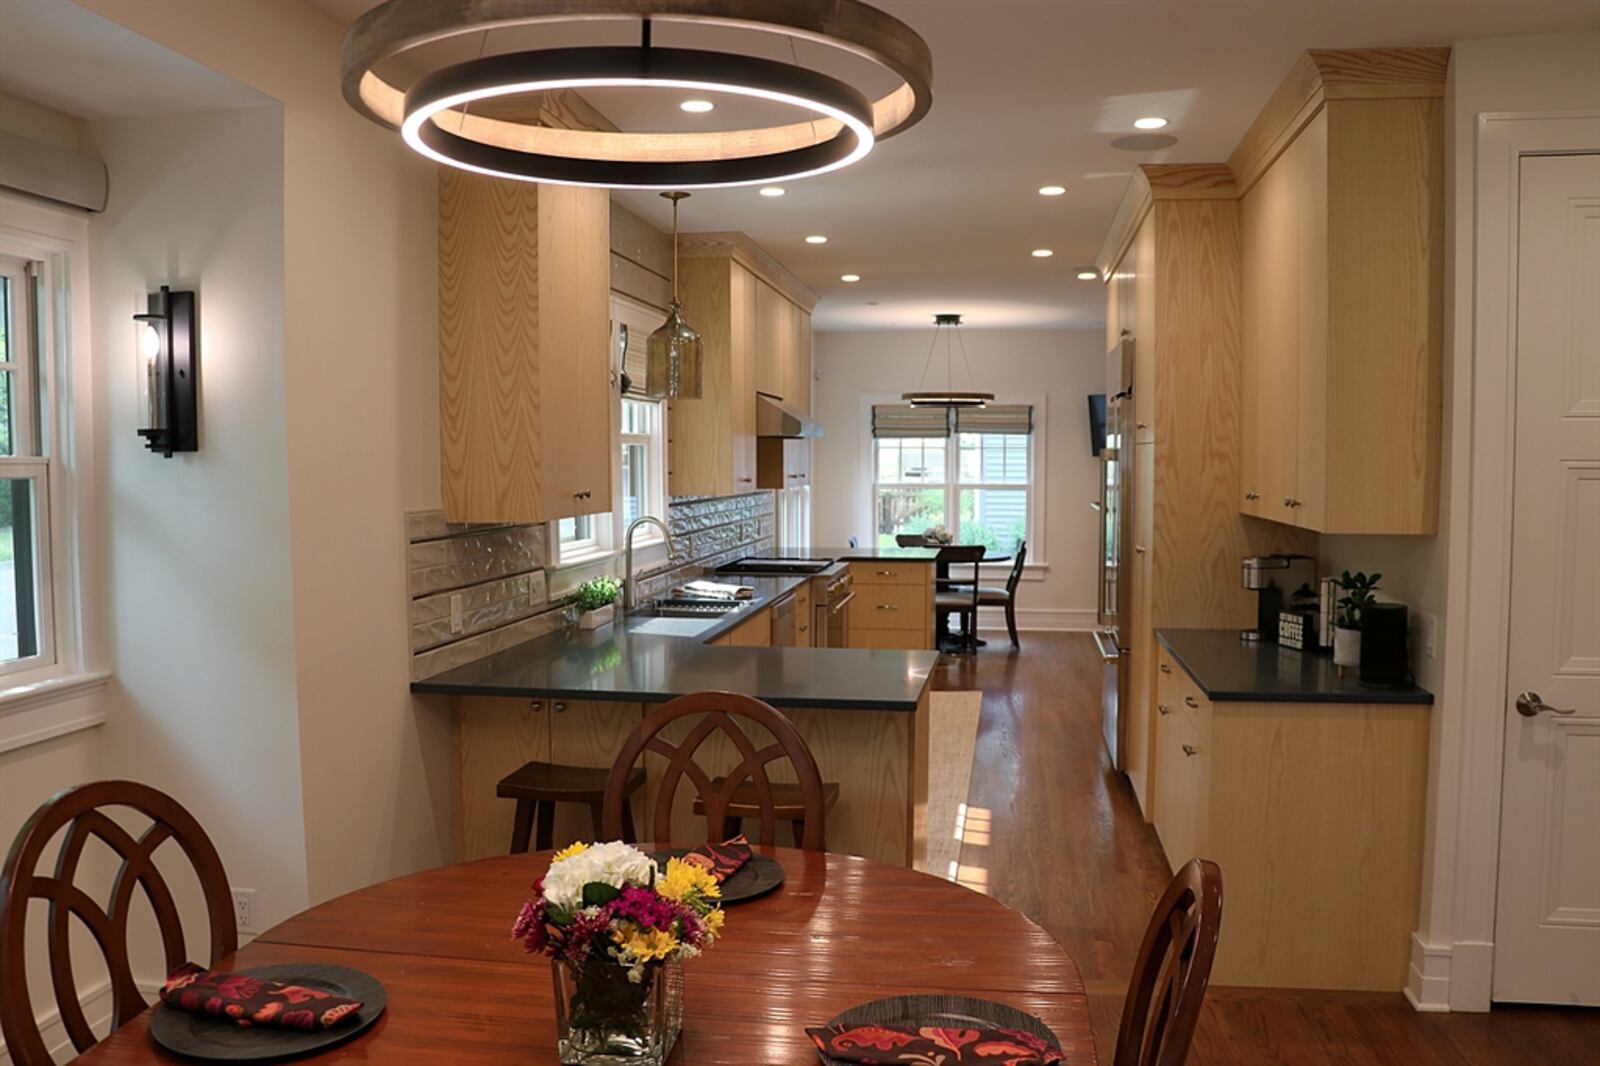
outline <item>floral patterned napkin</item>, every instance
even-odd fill
[[[275,982],[242,974],[206,969],[194,963],[186,963],[171,974],[160,991],[160,999],[169,1006],[233,1021],[241,1027],[264,1026],[306,1031],[325,1029],[357,1016],[364,1002],[339,996],[323,990]]]
[[[696,848],[681,857],[683,862],[706,869],[720,883],[725,881],[745,865],[751,859],[752,851],[745,836],[741,834],[721,844],[707,844]]]
[[[930,1062],[944,1066],[1057,1066],[1066,1062],[1062,1052],[1037,1036],[1017,1030],[890,1026],[873,1024],[809,1028],[805,1030],[822,1053],[831,1058],[864,1066],[919,1066]]]

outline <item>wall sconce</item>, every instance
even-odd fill
[[[197,385],[198,351],[194,291],[171,291],[166,285],[147,296],[147,313],[133,315],[136,326],[137,395],[140,424],[138,432],[150,450],[170,457],[176,452],[198,450]]]

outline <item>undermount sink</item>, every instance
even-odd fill
[[[686,597],[656,599],[650,606],[652,613],[662,617],[685,618],[713,618],[725,616],[742,608],[744,603],[737,601]]]

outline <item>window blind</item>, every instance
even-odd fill
[[[950,433],[949,413],[945,407],[915,407],[908,405],[873,405],[872,412],[872,433],[875,438],[927,438],[948,437]]]
[[[989,404],[982,408],[958,409],[956,413],[956,429],[958,433],[1029,434],[1033,427],[1032,406],[1024,404]]]

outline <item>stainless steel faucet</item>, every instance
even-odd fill
[[[633,609],[636,605],[634,570],[634,533],[642,524],[653,524],[661,531],[669,558],[673,549],[672,537],[665,523],[653,516],[641,515],[629,524],[625,533],[624,588],[624,608],[625,612]]]

